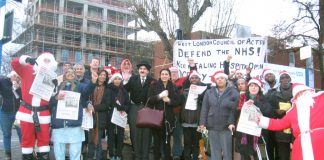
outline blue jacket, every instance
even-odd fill
[[[207,90],[204,96],[200,117],[200,125],[205,125],[209,130],[213,130],[220,131],[226,129],[231,124],[235,124],[235,113],[238,105],[239,95],[238,91],[233,87],[231,86],[227,86],[223,93],[220,95],[217,90],[216,87],[212,87],[211,89]]]
[[[20,98],[16,99],[15,95],[13,93],[12,87],[12,83],[10,79],[8,78],[1,77],[0,80],[0,94],[2,97],[3,101],[0,105],[1,110],[5,112],[15,112],[18,110],[20,101]],[[19,88],[16,92],[18,91],[19,96],[21,97],[21,91]]]
[[[83,108],[86,108],[87,101],[89,97],[93,92],[95,88],[95,84],[94,84],[91,82],[88,81],[84,83],[80,83],[76,82],[77,84],[77,91],[75,92],[81,93],[79,105],[79,110],[78,119],[76,120],[58,119],[56,118],[57,104],[58,101],[53,97],[50,102],[52,112],[51,121],[52,128],[55,129],[67,127],[80,127],[82,123],[83,112]],[[66,89],[64,90],[68,90],[70,89]]]

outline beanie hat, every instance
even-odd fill
[[[213,83],[217,78],[221,77],[225,77],[223,78],[228,79],[228,75],[225,74],[223,70],[219,70],[221,71],[217,71],[212,75],[211,80]]]
[[[299,83],[293,83],[292,85],[293,99],[295,99],[297,94],[300,92],[307,90],[314,90],[314,89],[307,86],[303,84]]]
[[[249,79],[248,86],[253,83],[257,84],[262,90],[263,86],[263,85],[260,79],[256,78],[252,78],[250,81]]]
[[[189,79],[193,76],[195,75],[199,77],[201,79],[202,79],[201,75],[195,70],[194,70],[190,73],[189,78]]]
[[[288,71],[284,70],[283,70],[279,72],[279,79],[282,75],[286,74],[290,77],[291,77]]]
[[[114,73],[110,79],[109,78],[108,84],[112,83],[114,79],[118,77],[123,80],[122,76],[119,72],[115,72],[117,73]]]
[[[266,75],[270,73],[274,75],[276,74],[270,69],[264,69],[262,75],[263,79],[265,79]]]

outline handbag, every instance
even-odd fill
[[[162,110],[155,109],[155,105],[154,108],[147,107],[147,106],[149,99],[148,99],[145,105],[142,109],[138,110],[137,115],[136,122],[136,126],[140,128],[158,128],[162,127],[163,117],[164,115],[164,111]]]

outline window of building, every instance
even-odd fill
[[[294,67],[295,67],[295,57],[294,52],[290,52],[289,55],[289,66]]]
[[[63,62],[68,62],[69,55],[69,51],[65,49],[63,49],[62,52],[62,58]]]

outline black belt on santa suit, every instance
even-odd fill
[[[46,111],[44,110],[48,110],[51,108],[48,105],[44,106],[35,107],[30,105],[27,103],[23,101],[21,101],[20,104],[25,107],[25,108],[34,112],[33,117],[34,125],[36,132],[40,132],[41,131],[40,124],[37,112]]]

